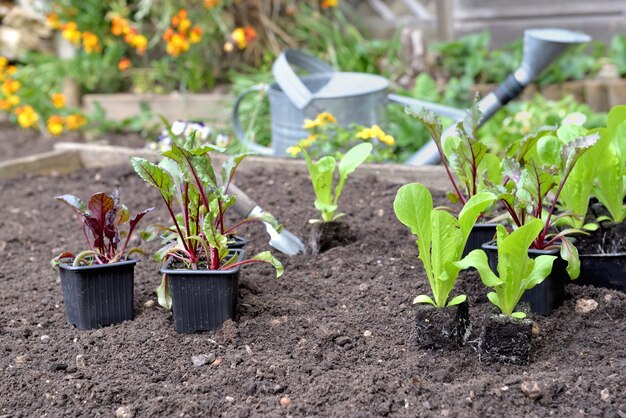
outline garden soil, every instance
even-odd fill
[[[365,174],[349,179],[339,205],[357,240],[315,256],[299,255],[291,258],[278,254],[285,265],[285,276],[276,280],[270,267],[257,264],[243,269],[240,282],[238,317],[216,332],[181,336],[174,331],[171,314],[156,304],[154,290],[160,281],[158,265],[147,256],[136,267],[134,320],[92,331],[76,331],[66,321],[58,272],[50,268],[49,260],[63,250],[79,251],[85,247],[77,218],[52,196],[68,192],[86,199],[91,193],[119,188],[122,200],[135,212],[153,205],[158,208],[144,219],[148,222],[168,222],[166,211],[158,195],[125,166],[48,177],[28,176],[0,182],[0,417],[65,416],[122,417],[193,416],[330,416],[353,417],[378,416],[579,416],[626,417],[626,295],[615,291],[569,285],[566,303],[549,317],[537,317],[529,366],[481,363],[477,354],[477,338],[485,318],[493,312],[476,272],[462,273],[456,289],[469,295],[473,332],[468,345],[456,351],[440,352],[417,349],[414,296],[430,292],[413,237],[396,219],[391,204],[400,185]],[[239,171],[238,185],[294,232],[305,237],[308,219],[315,217],[312,188],[304,173],[286,176],[275,167]],[[238,231],[251,240],[248,253],[266,250],[268,238],[260,225]],[[153,241],[143,246],[149,254],[158,247]],[[577,304],[596,309],[577,311]],[[444,204],[443,194],[436,196],[438,203]]]

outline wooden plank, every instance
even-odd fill
[[[445,191],[450,189],[449,182],[442,166],[425,166],[419,167],[397,164],[364,164],[353,174],[358,177],[364,177],[373,176],[377,179],[394,182],[401,184],[412,182],[419,182],[434,190]],[[55,149],[65,152],[70,151],[78,152],[85,168],[95,168],[128,163],[129,156],[140,156],[155,161],[160,157],[157,152],[149,150],[143,150],[106,145],[71,143],[60,142],[55,145]],[[267,157],[253,157],[247,158],[238,170],[242,174],[250,173],[254,174],[259,167],[267,166],[278,167],[287,175],[306,172],[306,166],[303,160]],[[212,159],[219,165],[225,157],[217,155]]]
[[[169,120],[203,120],[221,126],[230,120],[231,99],[229,95],[220,93],[198,94],[184,94],[174,93],[165,95],[151,94],[140,94],[123,93],[119,94],[89,94],[83,96],[84,109],[88,114],[96,109],[96,103],[100,104],[106,113],[108,119],[120,121],[124,119],[141,113],[142,102],[147,104],[152,112],[164,116]]]
[[[583,15],[588,16],[592,14],[596,15],[600,14],[608,16],[620,15],[626,15],[626,3],[622,0],[553,0],[549,1],[541,0],[455,0],[455,19],[463,20],[529,17],[550,16]]]
[[[35,174],[42,174],[46,175],[62,173],[69,173],[84,168],[81,159],[80,153],[73,150],[56,150],[48,152],[6,161],[0,163],[0,178],[10,178],[30,173]]]

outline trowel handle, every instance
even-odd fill
[[[242,191],[235,185],[231,183],[229,186],[228,193],[236,195],[235,202],[233,205],[233,208],[236,213],[243,217],[248,217],[254,208],[258,206],[251,198]]]
[[[238,140],[244,144],[249,149],[263,155],[273,155],[274,151],[273,149],[256,144],[246,137],[246,134],[242,126],[240,118],[240,106],[246,96],[255,92],[265,93],[267,90],[267,85],[263,84],[259,84],[244,90],[244,91],[239,94],[235,101],[231,115],[231,120],[233,131]]]

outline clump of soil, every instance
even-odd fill
[[[20,417],[41,416],[111,416],[126,413],[141,416],[450,416],[618,416],[626,412],[626,395],[623,389],[626,352],[626,293],[590,287],[568,286],[568,300],[550,316],[537,318],[538,331],[527,366],[481,363],[477,354],[477,334],[493,309],[476,272],[462,272],[454,292],[467,294],[474,331],[465,347],[448,353],[417,348],[414,296],[431,293],[419,259],[414,235],[395,219],[392,203],[400,183],[353,176],[342,194],[342,209],[348,213],[344,218],[360,239],[317,255],[278,256],[285,265],[285,275],[277,280],[271,267],[260,264],[241,269],[237,318],[215,332],[182,336],[174,330],[171,313],[157,306],[154,290],[160,282],[159,266],[150,256],[160,245],[154,241],[142,246],[148,255],[135,267],[134,320],[92,331],[78,331],[67,325],[58,273],[49,267],[49,260],[63,250],[78,251],[84,248],[79,223],[52,197],[65,192],[83,196],[118,186],[130,210],[158,206],[144,221],[169,224],[169,216],[157,191],[149,187],[127,166],[52,177],[30,176],[0,182],[0,369],[0,415]],[[306,172],[286,177],[277,166],[246,170],[245,162],[238,172],[237,185],[301,238],[306,236],[305,220],[317,215],[310,202],[313,194]],[[251,241],[246,248],[251,255],[267,249],[268,236],[261,225],[237,231]],[[575,312],[576,300],[593,299],[598,307],[586,313]],[[445,196],[435,193],[436,204],[446,204]]]
[[[312,255],[318,255],[318,254],[329,250],[335,247],[348,245],[356,241],[357,238],[350,228],[348,224],[338,221],[331,222],[317,222],[310,224],[309,243],[310,251]]]
[[[494,315],[488,319],[480,335],[479,350],[480,361],[510,363],[522,365],[527,364],[530,357],[532,332],[532,321],[528,319],[518,319],[507,317],[503,315]]]

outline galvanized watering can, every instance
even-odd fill
[[[337,72],[329,65],[299,50],[286,50],[279,55],[272,68],[276,82],[268,86],[255,86],[241,93],[235,103],[232,114],[233,129],[237,137],[252,150],[265,155],[284,156],[288,147],[295,145],[308,135],[302,127],[305,119],[314,119],[320,112],[330,112],[336,119],[338,124],[345,127],[353,123],[368,126],[385,123],[386,105],[391,102],[413,106],[427,106],[438,113],[456,119],[464,114],[459,110],[388,93],[389,81],[381,76],[363,73]],[[257,145],[246,138],[240,120],[239,109],[243,98],[251,92],[266,90],[270,100],[272,148]],[[293,69],[292,65],[306,70],[310,73],[300,77]]]

